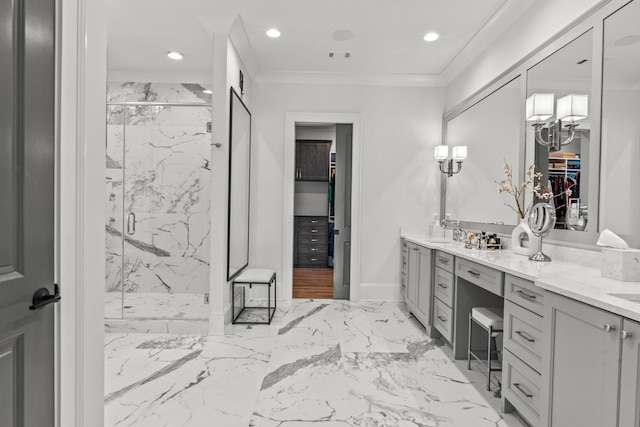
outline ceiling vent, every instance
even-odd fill
[[[351,58],[352,54],[351,52],[345,51],[329,51],[327,54],[327,58],[330,60],[347,60]]]

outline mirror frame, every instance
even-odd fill
[[[447,122],[483,99],[508,82],[520,75],[522,79],[521,119],[522,139],[525,155],[521,160],[523,174],[526,165],[533,161],[533,147],[524,141],[526,121],[524,116],[527,82],[527,70],[531,68],[570,42],[591,30],[593,39],[592,50],[592,112],[593,119],[591,131],[592,145],[597,153],[590,166],[590,182],[594,182],[589,191],[589,215],[593,222],[593,226],[582,232],[566,230],[553,230],[547,238],[546,242],[558,245],[597,250],[595,244],[602,226],[599,217],[601,207],[600,194],[601,162],[602,82],[604,19],[626,5],[631,0],[603,0],[568,25],[555,36],[534,50],[479,90],[444,114],[442,129],[442,143],[446,144],[446,130]],[[514,227],[508,226],[467,221],[463,218],[453,218],[461,221],[462,228],[475,229],[509,235]],[[441,174],[441,190],[440,213],[443,218],[446,212],[446,177]],[[522,181],[523,176],[517,178]]]
[[[236,277],[249,265],[250,201],[251,151],[251,113],[236,91],[231,86],[230,91],[229,146],[229,170],[227,240],[227,280],[229,281]],[[238,220],[246,221],[246,255],[244,259],[240,260],[231,260],[231,242],[238,239],[238,236],[232,236],[232,222]],[[232,178],[234,162],[236,160],[236,170],[240,166],[246,163],[247,167],[246,174],[246,187],[242,188],[237,188],[238,183],[234,183]],[[232,198],[245,194],[246,192],[246,212],[232,212]],[[240,159],[234,156],[234,147],[241,143],[247,143],[246,151],[248,158]],[[248,120],[248,129],[245,129],[249,139],[243,140],[239,140],[237,136],[239,127]],[[242,114],[242,116],[234,115],[234,110],[235,106]],[[238,269],[232,273],[231,268]]]

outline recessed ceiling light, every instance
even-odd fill
[[[614,42],[614,45],[619,47],[628,46],[635,44],[640,42],[640,35],[632,35],[621,38]]]
[[[272,38],[276,38],[280,37],[281,33],[277,29],[273,28],[274,29],[269,29],[266,33],[267,36]]]
[[[171,51],[167,53],[167,56],[171,59],[175,60],[179,60],[183,59],[183,54],[177,51]]]
[[[341,41],[346,41],[350,40],[354,37],[354,33],[352,31],[343,29],[344,30],[337,30],[332,33],[332,37],[334,40]]]
[[[431,33],[427,33],[424,37],[424,40],[429,42],[437,40],[440,37],[439,34],[438,34],[434,32],[429,32]]]
[[[211,94],[213,93],[212,90],[206,89],[202,91],[204,92],[202,93],[207,94]]]

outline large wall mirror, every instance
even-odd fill
[[[592,219],[596,217],[597,203],[591,189],[598,186],[596,180],[597,163],[593,161],[593,155],[597,156],[597,147],[593,146],[591,137],[592,111],[593,30],[589,30],[538,63],[527,71],[527,93],[525,117],[527,121],[526,143],[533,151],[533,160],[537,170],[543,174],[542,181],[552,191],[553,196],[548,202],[554,206],[557,218],[555,228],[576,231],[584,231],[598,226]]]
[[[498,193],[496,181],[504,179],[503,171],[505,162],[512,167],[514,183],[521,178],[524,153],[521,116],[522,108],[522,78],[518,76],[500,86],[478,101],[459,112],[445,117],[445,139],[448,146],[467,145],[467,155],[460,173],[446,179],[446,212],[451,214],[453,219],[479,223],[517,225],[518,217],[514,210],[505,204],[514,205],[514,199]]]
[[[634,217],[640,206],[640,82],[640,0],[629,2],[622,0],[603,4],[602,8],[585,17],[583,21],[567,28],[566,33],[552,40],[511,69],[486,89],[482,90],[445,116],[445,140],[448,145],[469,145],[468,155],[459,174],[447,179],[443,201],[447,212],[471,226],[500,221],[514,225],[514,214],[498,205],[510,201],[496,193],[493,181],[500,179],[499,170],[503,157],[514,167],[514,182],[522,181],[524,168],[533,162],[543,175],[542,180],[556,195],[552,200],[558,219],[556,227],[546,240],[565,245],[577,245],[594,248],[599,232],[607,228],[624,238],[633,247],[640,247],[640,222]],[[529,205],[535,198],[528,192],[524,205]],[[519,93],[515,87],[526,84]],[[515,79],[501,86],[500,81]],[[508,232],[506,227],[495,231]]]
[[[228,281],[236,276],[248,265],[249,249],[249,216],[250,182],[251,125],[251,115],[248,109],[233,88],[231,88],[230,105],[230,114],[229,145],[230,149],[229,160],[228,245]]]
[[[624,238],[631,246],[640,247],[640,221],[635,217],[640,207],[640,29],[640,1],[634,1],[604,20],[604,48],[602,110],[601,173],[601,211],[600,223],[602,229],[607,228]]]

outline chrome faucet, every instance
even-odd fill
[[[453,221],[449,219],[444,219],[440,222],[442,226],[451,225],[455,226],[455,228],[453,232],[453,241],[459,242],[463,242],[465,239],[466,233],[461,227],[461,223],[459,220]]]

